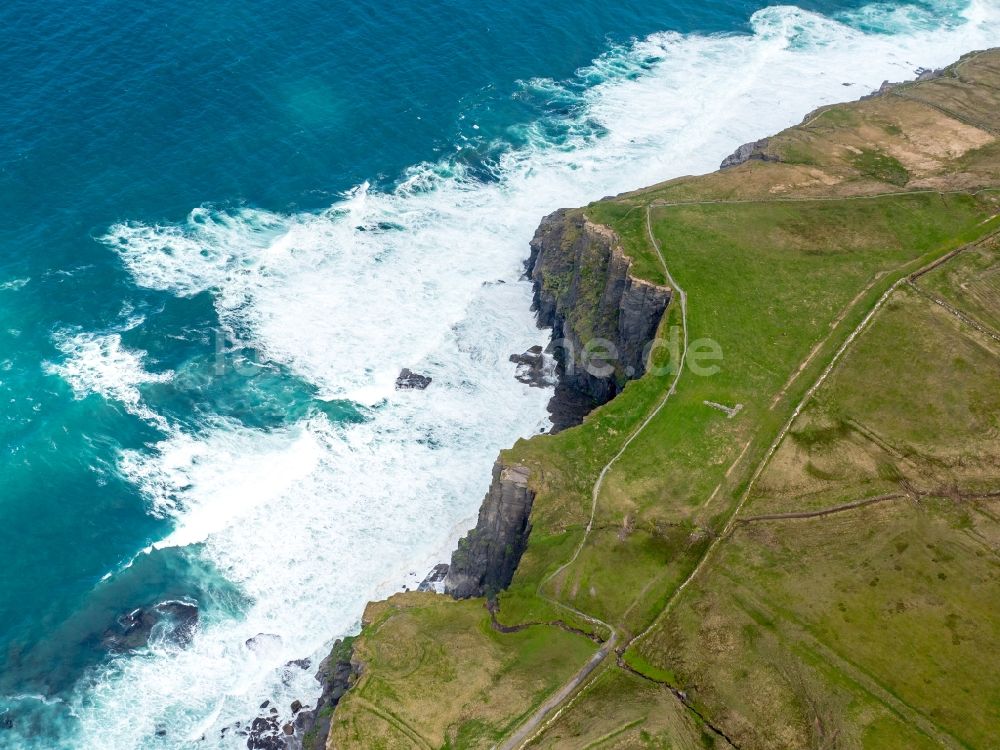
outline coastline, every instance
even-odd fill
[[[543,435],[553,435],[582,423],[593,410],[612,400],[629,381],[643,376],[646,351],[669,304],[670,288],[643,281],[632,274],[632,259],[624,252],[621,240],[615,233],[586,221],[580,209],[561,209],[543,218],[530,244],[524,277],[533,283],[533,310],[538,328],[552,331],[544,352],[511,353],[511,361],[525,364],[527,372],[515,376],[534,385],[548,385],[553,371],[556,379],[547,407],[552,425]],[[449,563],[437,563],[416,589],[460,599],[487,596],[489,600],[510,583],[527,542],[534,491],[530,489],[530,473],[523,467],[505,464],[503,449],[495,462],[491,483],[480,506],[478,524],[459,540]],[[235,730],[246,735],[249,750],[322,750],[338,703],[364,671],[364,665],[354,657],[353,645],[356,635],[337,639],[327,657],[318,665],[316,676],[320,691],[315,703],[294,701],[292,721],[277,722],[270,706],[262,706],[262,714]],[[578,353],[594,337],[613,344],[624,360],[595,357],[590,361],[578,361]],[[569,274],[576,282],[560,290],[553,288],[552,279]],[[595,324],[590,318],[589,306],[595,302],[607,315]],[[597,277],[587,273],[595,258],[603,271]],[[579,237],[575,245],[565,246],[566,235]]]
[[[563,209],[543,218],[536,233],[526,265],[526,274],[533,282],[535,310],[539,327],[552,328],[547,354],[553,354],[559,362],[557,391],[550,400],[550,413],[559,389],[591,404],[586,413],[614,399],[628,380],[642,376],[642,369],[634,368],[634,352],[642,352],[668,308],[670,289],[661,285],[666,301],[653,294],[654,303],[637,315],[614,316],[617,324],[622,318],[643,320],[643,325],[620,331],[616,343],[633,358],[628,364],[600,377],[570,368],[552,344],[569,342],[576,348],[600,333],[614,338],[615,332],[589,314],[594,307],[601,309],[601,301],[613,300],[617,314],[629,309],[626,292],[646,284],[642,298],[648,302],[648,280],[638,284],[630,272],[632,261],[623,249],[621,239],[607,227],[590,224],[580,209]],[[427,576],[420,590],[444,592],[456,599],[484,597],[492,608],[497,593],[505,589],[515,574],[531,530],[531,512],[535,495],[530,468],[507,461],[503,450],[493,469],[493,479],[480,508],[478,524],[460,541],[448,566],[439,563]],[[720,171],[738,167],[749,161],[781,161],[768,152],[768,138],[745,144],[720,163]],[[598,283],[581,293],[578,271],[583,267],[600,270]],[[365,665],[352,652],[347,662],[350,666],[346,690],[364,673]],[[860,101],[884,95],[911,82],[887,84]],[[931,80],[940,76],[942,71],[919,73],[916,81]],[[326,744],[305,744],[288,747],[321,748]],[[804,117],[806,124],[826,107]],[[490,608],[495,626],[495,609]]]

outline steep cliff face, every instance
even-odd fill
[[[340,700],[350,687],[360,671],[360,666],[352,663],[354,637],[336,640],[330,654],[320,664],[315,676],[322,687],[321,695],[313,708],[299,712],[292,726],[293,734],[280,737],[285,743],[259,744],[258,747],[275,750],[322,750],[326,748],[333,712]]]
[[[668,288],[639,279],[631,274],[631,259],[623,253],[618,237],[609,228],[590,223],[578,211],[559,210],[544,219],[531,242],[531,254],[525,266],[534,284],[534,302],[539,325],[553,328],[553,352],[560,364],[560,390],[582,395],[596,405],[614,398],[627,380],[641,376],[645,370],[646,347],[652,340],[672,294]],[[500,460],[494,466],[492,482],[481,507],[477,525],[458,543],[443,587],[456,598],[490,596],[509,585],[527,543],[534,492],[528,486],[529,471],[523,466],[505,466]]]
[[[460,540],[453,554],[449,571],[444,583],[445,591],[457,598],[491,595],[509,585],[525,547],[530,531],[530,512],[535,493],[528,487],[528,469],[520,465],[506,466],[499,460],[494,464],[492,482],[481,506],[476,527]]]
[[[531,252],[526,267],[534,286],[534,303],[539,325],[553,328],[553,352],[560,364],[562,383],[602,404],[616,395],[627,380],[641,376],[645,369],[645,348],[652,340],[671,295],[670,289],[637,278],[631,274],[632,261],[623,251],[618,237],[609,228],[591,223],[578,211],[560,210],[544,218],[530,244]]]

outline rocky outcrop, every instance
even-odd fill
[[[645,370],[646,347],[653,339],[663,313],[671,297],[671,289],[638,278],[632,274],[632,260],[624,253],[617,235],[607,227],[590,223],[581,212],[563,209],[544,218],[530,244],[531,251],[526,267],[534,286],[534,305],[540,326],[552,326],[553,341],[550,347],[560,366],[560,379],[563,384],[600,404],[614,397],[628,379],[639,377]]]
[[[766,151],[769,140],[765,138],[760,140],[743,144],[721,162],[720,169],[726,169],[732,167],[738,166],[750,160],[771,161],[777,161],[777,158],[769,155]]]
[[[886,79],[882,83],[878,89],[869,94],[860,97],[861,101],[876,98],[889,92],[912,81],[905,81],[893,82]],[[914,81],[924,81],[931,80],[942,77],[947,71],[947,69],[931,69],[920,67],[915,70],[915,76]]]
[[[492,482],[481,506],[476,527],[460,540],[452,556],[451,562],[444,584],[445,591],[456,598],[491,596],[509,585],[525,547],[530,531],[530,513],[535,494],[528,485],[529,469],[519,465],[505,466],[499,459],[494,465]]]
[[[307,707],[299,700],[292,701],[285,712],[267,699],[260,705],[258,717],[245,723],[241,721],[221,729],[220,738],[237,738],[250,750],[325,750],[334,709],[353,682],[361,668],[352,662],[354,638],[337,639],[330,654],[320,663],[315,676],[321,687],[321,693],[314,707]],[[309,663],[307,659],[288,663],[285,667],[307,668]]]
[[[432,378],[428,376],[413,372],[407,368],[403,368],[400,373],[395,382],[395,386],[397,390],[424,390],[431,384]]]
[[[544,387],[553,385],[546,367],[546,359],[541,345],[535,345],[522,354],[511,354],[508,360],[516,364],[515,379],[532,387]]]

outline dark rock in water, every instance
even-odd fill
[[[307,658],[301,658],[303,659],[298,659],[287,662],[285,666],[288,667],[296,667],[304,670],[309,668],[312,664],[311,659]]]
[[[13,728],[14,724],[13,719],[9,717],[5,716],[0,721],[0,729],[8,730]]]
[[[767,153],[766,150],[769,140],[765,138],[757,141],[743,144],[721,162],[720,169],[725,169],[740,165],[750,160],[769,161],[778,161],[778,158]]]
[[[102,645],[108,650],[114,652],[122,652],[141,648],[147,645],[153,635],[182,646],[187,645],[192,638],[198,622],[198,609],[196,604],[177,600],[170,600],[148,607],[137,608],[118,617],[114,625],[103,632]]]
[[[522,354],[511,354],[509,360],[517,365],[515,377],[518,381],[534,387],[545,387],[550,386],[554,383],[554,360],[551,360],[553,367],[546,367],[546,360],[542,346],[535,345]]]
[[[262,633],[258,633],[257,635],[246,640],[245,645],[249,650],[256,651],[281,644],[281,638],[278,634]]]
[[[261,709],[266,709],[270,704],[270,700],[268,699],[263,702],[259,707]]]
[[[409,390],[413,389],[420,390],[426,389],[432,381],[431,377],[413,372],[407,368],[403,368],[396,380],[395,384],[396,390]]]
[[[252,722],[246,745],[249,750],[286,750],[287,744],[284,738],[280,736],[281,732],[277,718],[273,717],[258,717]]]
[[[269,717],[257,717],[251,724],[251,732],[262,732],[267,731],[271,726],[276,726],[276,722]]]
[[[529,517],[535,494],[528,486],[529,469],[520,465],[506,466],[498,460],[493,469],[493,480],[481,506],[476,527],[460,540],[452,558],[444,586],[446,592],[457,598],[484,596],[490,597],[509,585],[526,545],[531,527]]]
[[[432,569],[418,586],[418,591],[433,591],[437,589],[435,585],[445,580],[449,569],[449,564],[445,563],[436,564]]]
[[[282,728],[282,730],[285,735],[294,735],[294,726],[290,723],[285,723]]]
[[[198,622],[199,612],[196,604],[174,600],[159,603],[154,609],[165,618],[160,622],[169,622],[171,626],[169,638],[180,645],[187,645],[193,637]]]
[[[102,644],[108,651],[117,652],[137,649],[146,645],[153,627],[157,621],[155,614],[150,610],[143,608],[139,608],[118,617],[114,626],[105,630],[102,639]]]

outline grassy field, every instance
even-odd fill
[[[365,664],[365,673],[335,713],[329,742],[338,747],[427,748],[489,748],[595,652],[593,641],[558,628],[541,626],[506,635],[493,630],[482,600],[456,602],[431,594],[409,593],[369,606],[364,638],[356,643],[355,657]]]
[[[532,735],[534,747],[668,748],[850,748],[993,747],[1000,716],[1000,553],[1000,407],[1000,138],[1000,53],[969,56],[942,79],[899,87],[887,96],[823,109],[767,142],[768,158],[707,176],[676,180],[582,208],[589,220],[614,228],[638,276],[662,284],[666,279],[657,247],[688,299],[686,318],[674,302],[662,321],[652,370],[574,429],[517,443],[504,458],[528,466],[536,496],[529,545],[510,588],[499,596],[498,620],[507,625],[559,621],[622,646],[622,663],[611,657]],[[594,641],[549,624],[503,634],[491,628],[483,603],[410,593],[372,606],[355,652],[365,674],[337,710],[330,747],[490,747],[503,741],[595,653]],[[688,355],[675,392],[609,470],[592,505],[592,490],[601,471],[663,399],[676,375],[686,323]]]
[[[820,747],[837,735],[841,745],[870,747],[993,746],[1000,701],[1000,622],[994,610],[1000,585],[998,500],[981,495],[1000,490],[1000,345],[907,286],[897,291],[795,424],[758,483],[734,532],[711,567],[673,611],[636,647],[644,663],[669,667],[677,686],[697,685],[691,695],[739,736],[741,747]],[[753,520],[753,516],[824,508],[893,491],[902,496],[881,503],[814,518]]]
[[[717,343],[722,358],[703,363],[719,370],[711,374],[685,373],[674,398],[609,473],[599,500],[596,527],[579,559],[550,588],[559,599],[607,621],[633,629],[643,626],[664,596],[684,578],[704,550],[713,517],[729,510],[740,487],[725,476],[750,440],[749,457],[761,454],[787,417],[788,407],[810,382],[808,375],[824,361],[820,355],[786,391],[786,409],[771,409],[771,402],[819,341],[831,350],[847,336],[871,303],[905,270],[952,249],[989,226],[990,207],[968,195],[922,194],[846,200],[665,206],[655,209],[653,226],[674,275],[689,294],[689,330],[692,343],[703,338]],[[584,435],[587,447],[607,446],[591,455],[585,471],[577,451],[562,451],[562,443],[580,440],[572,433],[531,441],[512,452],[517,462],[544,467],[546,496],[562,500],[553,525],[539,513],[529,546],[554,544],[548,535],[567,536],[567,508],[587,509],[593,479],[627,432],[597,416],[587,424],[590,434],[614,433],[602,442]],[[548,569],[529,565],[520,570],[512,590],[532,592]],[[743,406],[733,419],[704,401]],[[504,596],[504,620],[530,617],[528,612],[512,610]],[[563,459],[573,464],[555,476],[551,472]]]

